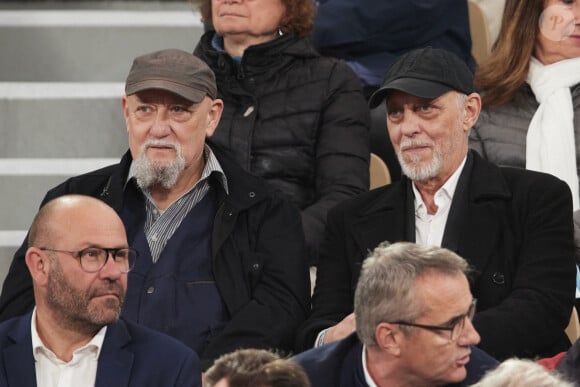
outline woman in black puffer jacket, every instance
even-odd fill
[[[205,60],[216,74],[219,97],[224,100],[225,108],[219,125],[209,142],[228,150],[245,169],[264,178],[277,188],[301,209],[304,229],[309,248],[311,264],[315,264],[319,246],[323,236],[327,211],[342,200],[367,190],[369,185],[369,111],[362,93],[360,81],[347,65],[335,59],[322,57],[313,49],[307,37],[311,30],[314,11],[311,0],[203,0],[201,6],[203,20],[212,23],[215,30],[204,33],[193,54]]]

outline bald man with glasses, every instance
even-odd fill
[[[357,387],[430,386],[468,386],[480,379],[484,372],[496,366],[497,361],[474,346],[479,343],[480,338],[471,321],[475,313],[476,301],[471,294],[467,277],[468,265],[465,260],[449,250],[438,247],[420,246],[406,241],[390,245],[385,243],[378,246],[364,262],[355,293],[354,312],[356,323],[356,332],[345,338],[300,354],[294,358],[306,371],[313,385],[319,387],[353,386]]]
[[[114,210],[99,199],[80,195],[64,195],[44,205],[34,219],[29,235],[29,246],[26,252],[25,261],[32,278],[36,306],[32,312],[0,324],[0,386],[6,387],[131,386],[201,386],[199,359],[195,352],[177,340],[166,335],[119,319],[127,288],[127,274],[134,266],[138,253],[128,245],[124,225]]]

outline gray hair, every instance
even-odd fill
[[[458,91],[456,91],[455,94],[456,94],[457,104],[460,109],[463,109],[466,102],[467,102],[468,97],[469,96],[465,94]]]
[[[458,125],[461,125],[465,115],[465,106],[469,97],[469,96],[463,93],[457,91],[456,94],[456,99],[459,110],[462,113],[457,117]],[[469,135],[470,132],[472,128],[469,128],[469,129],[466,134]]]
[[[477,383],[472,387],[525,387],[529,386],[538,387],[573,387],[573,384],[563,379],[561,375],[556,372],[548,372],[545,368],[531,360],[512,358],[503,362],[495,369],[490,371]]]
[[[424,306],[417,302],[414,290],[416,280],[421,276],[433,272],[451,275],[468,274],[468,263],[452,251],[443,248],[430,246],[423,246],[407,242],[399,242],[391,245],[387,242],[380,243],[364,262],[355,292],[354,309],[358,336],[363,343],[368,346],[377,346],[375,331],[378,324],[385,322],[402,320],[413,321],[423,313]]]

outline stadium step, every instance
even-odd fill
[[[180,48],[191,52],[204,30],[198,13],[194,11],[188,1],[158,2],[113,1],[87,2],[61,1],[41,2],[3,2],[0,6],[0,48],[3,53],[0,63],[0,171],[0,214],[0,284],[4,279],[14,253],[23,240],[32,219],[46,191],[66,178],[116,162],[127,148],[127,137],[121,107],[124,80],[134,57],[145,53],[164,48]]]

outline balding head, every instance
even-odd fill
[[[37,324],[40,329],[51,325],[91,337],[103,326],[118,320],[125,295],[127,282],[127,272],[136,257],[128,247],[124,225],[115,211],[103,202],[91,197],[79,195],[66,195],[55,199],[45,204],[35,217],[29,235],[29,247],[26,254],[26,263],[32,276],[37,312]]]
[[[58,238],[63,233],[67,233],[76,229],[80,228],[96,226],[100,224],[112,229],[116,232],[121,232],[125,235],[124,227],[120,218],[112,208],[103,202],[92,197],[81,195],[65,195],[52,200],[45,204],[39,211],[35,217],[31,226],[28,239],[28,245],[38,247],[51,243],[53,239]]]

